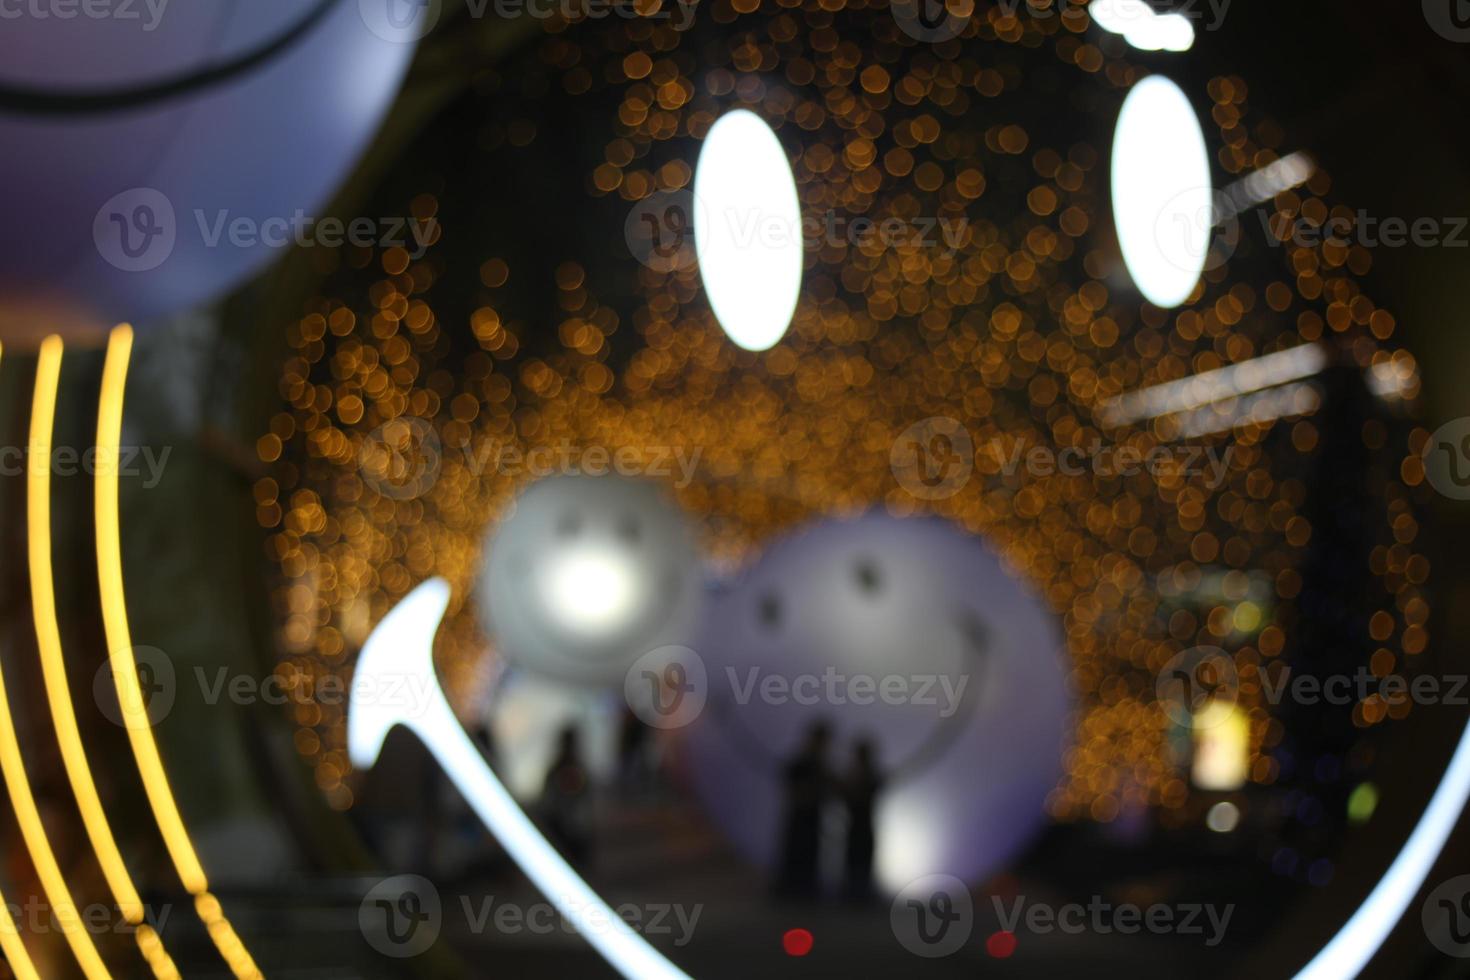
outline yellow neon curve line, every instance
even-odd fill
[[[195,897],[195,906],[221,956],[237,978],[248,980],[262,975],[223,913],[217,899],[208,892],[208,882],[171,790],[142,697],[127,616],[122,573],[118,495],[118,465],[124,395],[133,335],[131,328],[123,323],[110,332],[101,385],[96,442],[95,515],[99,580],[103,620],[111,667],[126,730],[152,812],[172,861],[186,889]]]
[[[39,975],[19,934],[9,910],[10,906],[4,896],[0,894],[0,950],[19,980],[39,980]],[[0,698],[3,698],[3,678],[0,678]]]
[[[33,613],[45,689],[65,769],[78,804],[84,826],[110,889],[126,922],[135,926],[143,921],[142,904],[117,845],[96,788],[82,742],[68,684],[55,602],[50,515],[50,487],[52,438],[63,342],[55,335],[42,342],[38,363],[30,426],[27,481],[28,553]]]
[[[39,975],[19,934],[4,897],[0,895],[0,948],[17,980],[40,980]]]
[[[88,979],[109,977],[91,938],[82,925],[49,843],[26,776],[4,685],[3,670],[0,670],[0,767],[25,844],[30,853],[44,892],[61,925],[65,937]],[[37,976],[14,929],[13,923],[9,923],[0,943],[12,967],[20,974],[19,964],[24,964],[32,976]]]
[[[136,941],[155,976],[160,980],[181,980],[181,976],[172,959],[164,948],[155,930],[145,924],[139,924],[135,930]]]
[[[48,700],[63,759],[86,830],[111,891],[125,921],[134,927],[134,936],[150,968],[162,980],[179,975],[155,931],[143,923],[143,905],[118,849],[92,777],[73,708],[62,649],[54,595],[54,573],[51,560],[50,497],[51,444],[63,343],[54,335],[42,343],[32,409],[27,485],[28,543],[33,613]]]
[[[0,670],[0,769],[4,775],[6,787],[25,844],[32,858],[42,888],[60,924],[64,936],[88,980],[110,976],[88,932],[84,928],[46,835],[26,773],[5,688],[3,670]]]

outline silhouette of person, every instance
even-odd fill
[[[831,778],[826,757],[830,736],[830,728],[825,721],[816,721],[809,727],[801,748],[786,765],[784,773],[785,808],[777,888],[779,894],[794,897],[814,897],[818,891],[822,812],[831,791]]]
[[[558,749],[545,778],[541,799],[541,809],[549,837],[570,862],[583,863],[591,853],[591,819],[592,799],[589,773],[582,759],[579,734],[574,726],[567,725],[559,733]]]
[[[875,805],[884,781],[876,766],[876,746],[870,738],[864,738],[855,743],[851,767],[842,783],[841,794],[847,817],[847,828],[844,852],[844,895],[851,900],[861,901],[872,897],[872,870],[876,839],[874,817]]]
[[[649,728],[630,707],[625,707],[620,721],[619,740],[619,775],[624,791],[631,795],[649,789],[653,782],[653,773],[650,761]]]
[[[434,868],[434,855],[438,852],[443,820],[442,771],[438,766],[426,765],[419,771],[419,784],[417,795],[421,805],[421,811],[418,823],[417,848],[415,856],[416,866],[427,869]]]

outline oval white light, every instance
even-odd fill
[[[1137,287],[1150,302],[1168,309],[1187,301],[1203,273],[1215,222],[1209,158],[1199,121],[1185,94],[1173,83],[1156,75],[1137,84],[1125,100],[1118,119],[1112,157],[1112,201],[1115,224],[1124,260]]]
[[[693,186],[695,247],[701,278],[715,317],[733,342],[744,349],[758,351],[770,348],[784,336],[795,310],[802,280],[803,247],[801,217],[794,176],[778,137],[762,119],[748,110],[734,110],[719,118],[708,131],[697,164]]]

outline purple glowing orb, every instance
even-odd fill
[[[687,732],[687,756],[696,792],[741,853],[767,867],[776,862],[783,818],[783,768],[815,721],[825,721],[832,732],[828,763],[837,778],[848,772],[857,740],[871,740],[884,785],[876,804],[875,882],[890,893],[921,876],[942,872],[976,884],[1004,865],[1045,821],[1045,798],[1058,783],[1069,727],[1070,695],[1060,636],[1050,612],[1003,567],[984,541],[938,519],[896,519],[876,513],[854,521],[826,521],[774,544],[732,586],[712,598],[697,651],[708,671],[708,705]],[[831,881],[841,856],[824,853],[824,875]],[[839,826],[841,807],[831,808]]]

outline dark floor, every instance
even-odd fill
[[[1190,977],[1195,980],[1238,975],[1243,953],[1260,938],[1295,892],[1258,861],[1243,855],[1250,843],[1216,835],[1154,833],[1146,844],[1123,845],[1088,826],[1055,827],[1036,842],[1021,863],[973,895],[974,919],[969,939],[958,952],[940,959],[922,958],[903,948],[890,925],[888,902],[792,904],[773,900],[763,876],[733,855],[692,805],[669,800],[661,802],[608,802],[601,813],[596,857],[583,871],[610,905],[681,906],[687,921],[699,914],[681,946],[672,941],[681,929],[670,913],[666,933],[648,937],[681,968],[700,980],[837,976],[960,977]],[[543,901],[524,877],[481,841],[479,869],[452,881],[441,871],[436,880],[442,908],[440,939],[423,955],[395,960],[373,952],[358,925],[361,898],[380,878],[316,878],[283,883],[278,893],[224,895],[233,920],[269,976],[297,980],[356,977],[612,977],[613,973],[582,939],[562,928],[510,932],[482,925],[486,902],[530,907]],[[1235,906],[1223,941],[1212,949],[1201,935],[1099,932],[1089,927],[1079,934],[1017,930],[1007,956],[1005,936],[989,951],[986,942],[1001,928],[995,905],[1087,903],[1094,896],[1111,903]],[[190,976],[225,976],[202,936],[166,936],[177,959]],[[783,950],[783,935],[790,929],[806,929],[814,939],[810,952],[797,958]]]

